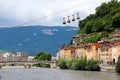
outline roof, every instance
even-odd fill
[[[78,34],[73,37],[74,38],[78,38],[82,36],[85,36],[86,38],[87,34]]]

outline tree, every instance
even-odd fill
[[[64,59],[60,59],[62,60],[59,60],[57,64],[60,68],[61,69],[67,69],[66,60]]]
[[[114,31],[116,27],[117,28],[120,28],[119,24],[120,26],[120,2],[117,0],[111,0],[111,1],[107,3],[103,3],[99,6],[96,8],[96,12],[95,14],[91,14],[84,19],[79,21],[79,25],[80,29],[78,30],[78,34],[87,34],[95,32],[98,32],[105,31],[109,33]]]
[[[95,60],[91,59],[87,61],[86,65],[86,69],[90,71],[100,71],[100,62],[97,60]]]
[[[46,54],[46,60],[51,61],[51,54]]]
[[[47,54],[43,52],[39,52],[35,58],[35,59],[39,61],[42,60],[46,60],[50,61],[51,59],[51,54]]]
[[[116,72],[119,73],[120,73],[120,58],[117,62],[116,67]]]
[[[116,15],[112,17],[113,21],[112,20],[112,25],[117,28],[119,28],[120,26],[120,13],[117,13]]]
[[[120,60],[120,56],[119,54],[118,60]]]

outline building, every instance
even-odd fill
[[[118,61],[119,56],[120,58],[120,42],[116,44],[116,51],[117,49],[116,58],[117,56],[116,60]]]
[[[115,30],[115,32],[113,34],[113,40],[117,40],[120,39],[120,30]]]
[[[3,54],[3,59],[4,57],[3,61],[13,61],[13,54],[11,52],[7,52]]]
[[[65,58],[65,56],[63,46],[58,50],[56,59],[58,60],[61,59]]]
[[[0,53],[0,61],[3,61],[3,53]]]
[[[119,55],[120,57],[120,42],[115,43],[112,47],[112,60],[115,64],[118,60]]]
[[[63,47],[64,53],[64,58],[67,59],[72,59],[72,55],[70,47],[70,45],[66,45]]]
[[[34,61],[34,56],[28,56],[28,61]]]
[[[57,60],[65,58],[63,59],[71,59],[75,57],[75,49],[74,45],[68,45],[66,44],[64,45],[58,50],[57,55]]]
[[[120,42],[117,40],[104,40],[106,39],[99,41],[96,43],[89,43],[77,45],[73,44],[75,45],[63,45],[59,50],[57,53],[57,58],[58,60],[63,58],[65,59],[80,58],[86,57],[88,59],[86,60],[92,59],[96,59],[101,61],[101,63],[115,64],[118,60],[118,57],[120,57]],[[73,43],[77,43],[75,42],[79,41],[79,37],[77,34],[74,38],[73,36]],[[116,31],[116,33],[114,33],[114,37],[117,37],[114,39],[119,39],[119,31]]]
[[[17,52],[18,60],[19,61],[28,61],[28,54],[24,52]]]
[[[103,41],[105,42],[101,42],[99,47],[98,48],[99,60],[103,63],[111,63],[112,61],[112,49],[111,42],[107,41]]]
[[[85,57],[85,50],[84,45],[79,45],[75,47],[75,53],[77,58],[81,58]]]
[[[87,59],[88,60],[92,58],[92,50],[91,43],[86,43],[88,44],[84,44],[85,51],[85,55]]]
[[[17,55],[13,54],[12,53],[13,59],[13,61],[19,61],[19,57]]]
[[[78,42],[80,42],[84,40],[87,36],[86,34],[78,34],[73,37],[72,38],[72,43],[75,44]]]

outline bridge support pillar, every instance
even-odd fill
[[[56,63],[51,62],[50,64],[50,68],[55,68],[56,67]]]
[[[30,64],[26,64],[24,66],[26,69],[30,69],[32,65]]]
[[[2,67],[2,65],[0,65],[0,70]]]

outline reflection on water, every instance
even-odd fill
[[[19,67],[5,67],[0,70],[0,80],[120,80],[120,75],[119,75],[115,73],[102,72],[98,72],[82,71],[78,71],[68,70],[52,69],[39,68],[25,69],[25,68],[21,66]]]

